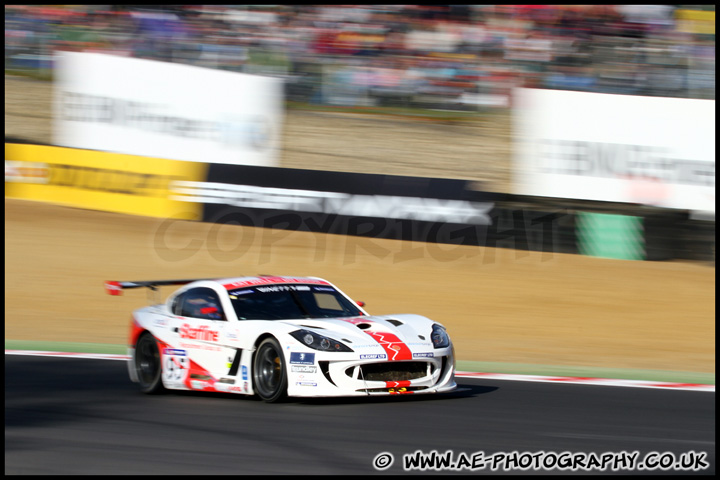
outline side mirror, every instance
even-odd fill
[[[363,307],[365,306],[365,302],[361,301],[357,301],[356,303],[358,306]]]

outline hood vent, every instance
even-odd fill
[[[388,319],[387,322],[392,324],[393,325],[397,327],[398,326],[403,325],[403,322],[400,321],[395,319]]]

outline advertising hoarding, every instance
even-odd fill
[[[514,165],[513,194],[637,204],[687,210],[715,217],[715,102],[710,100],[631,96],[548,90],[519,89],[514,92]]]
[[[283,110],[282,83],[280,79],[149,60],[94,53],[58,52],[56,59],[56,74],[54,98],[54,144],[61,146],[195,162],[272,166],[279,165],[278,152],[281,135]]]

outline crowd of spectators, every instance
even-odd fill
[[[512,87],[531,87],[607,93],[715,99],[714,8],[649,5],[525,6],[384,5],[208,6],[5,6],[5,71],[51,66],[53,52],[60,50],[99,52],[285,78],[287,100],[338,105],[385,105],[455,109],[471,109],[508,106]]]

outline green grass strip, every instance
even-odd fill
[[[61,342],[14,340],[9,340],[5,339],[5,350],[20,350],[51,351],[81,353],[118,354],[127,354],[127,346],[122,345],[95,343],[83,343]]]

